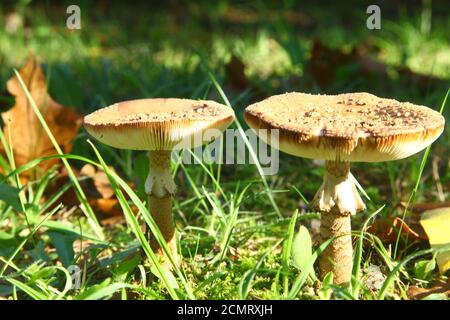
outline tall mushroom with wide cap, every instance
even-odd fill
[[[149,151],[149,172],[145,184],[145,191],[149,196],[150,212],[166,241],[173,255],[178,259],[172,209],[172,198],[176,192],[176,186],[171,173],[171,152],[175,149],[195,148],[216,138],[229,126],[234,119],[234,112],[231,108],[213,101],[196,100],[169,98],[157,98],[153,99],[143,99],[120,102],[94,112],[84,117],[84,126],[90,135],[104,144],[122,149]],[[150,236],[151,248],[161,255],[162,251],[155,238]]]
[[[325,173],[322,184],[310,205],[321,213],[321,224],[320,233],[322,242],[335,237],[318,259],[322,277],[332,270],[336,284],[346,283],[351,279],[352,265],[351,215],[364,210],[366,206],[358,193],[354,179],[350,173],[350,162],[378,162],[396,160],[410,156],[422,150],[438,138],[444,128],[444,117],[437,112],[424,106],[383,98],[367,93],[353,93],[334,95],[317,95],[293,92],[270,97],[245,109],[245,120],[257,133],[262,129],[268,129],[267,133],[260,135],[268,144],[271,140],[270,130],[278,129],[280,150],[295,156],[308,158],[325,160]]]

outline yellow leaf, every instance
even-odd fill
[[[425,211],[423,214],[420,222],[426,233],[429,239],[430,246],[433,248],[439,248],[450,244],[450,206],[445,208],[441,208]],[[445,273],[450,267],[450,251],[446,251],[448,252],[439,253],[436,258],[439,269],[441,273]]]

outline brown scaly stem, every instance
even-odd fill
[[[365,206],[361,198],[358,193],[350,172],[350,162],[327,161],[325,165],[326,169],[322,185],[316,194],[312,203],[313,207],[321,212],[321,226],[320,233],[322,242],[337,236],[326,248],[319,258],[319,266],[322,277],[331,271],[334,275],[334,283],[339,284],[348,283],[351,279],[353,261],[352,257],[353,253],[351,235],[351,215],[364,210]]]
[[[149,151],[149,173],[145,185],[146,192],[149,196],[150,207],[150,212],[165,240],[176,262],[180,261],[177,253],[177,249],[175,229],[172,211],[172,198],[176,192],[176,187],[172,177],[170,169],[171,161],[171,151]],[[150,234],[150,243],[151,247],[162,259],[165,265],[169,267],[170,263],[166,258],[162,249],[153,234]]]

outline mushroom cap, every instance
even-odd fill
[[[218,137],[231,123],[234,119],[234,112],[231,108],[213,101],[169,98],[157,98],[153,99],[142,99],[120,102],[98,110],[84,117],[84,126],[90,135],[103,143],[120,149],[143,150],[168,150],[186,148],[195,148]],[[207,131],[209,129],[217,129]]]
[[[262,101],[251,105],[246,108],[244,116],[248,125],[258,133],[262,129],[268,129],[266,134],[259,134],[268,144],[271,140],[270,129],[279,129],[279,143],[278,148],[282,151],[296,156],[314,159],[337,160],[355,162],[375,162],[388,161],[405,158],[420,151],[437,139],[444,129],[445,120],[441,114],[429,108],[405,102],[401,102],[391,99],[384,99],[368,93],[353,93],[334,95],[317,95],[293,92],[273,96]]]

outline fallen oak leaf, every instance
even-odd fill
[[[419,234],[421,239],[425,239],[428,240],[428,236],[420,222],[422,218],[423,213],[430,210],[448,207],[450,207],[450,202],[446,202],[434,203],[417,203],[408,205],[406,202],[400,202],[400,206],[404,209],[408,209],[411,213],[409,221],[409,224],[415,232]]]
[[[24,92],[17,77],[14,76],[7,81],[7,89],[9,93],[15,97],[15,105],[7,111],[2,113],[2,119],[4,123],[3,131],[7,142],[11,141],[16,166],[21,166],[36,158],[51,155],[56,153],[50,139],[45,133]],[[30,55],[28,62],[19,72],[32,97],[42,114],[46,122],[64,153],[70,153],[72,146],[72,141],[81,126],[81,116],[77,115],[72,109],[63,106],[54,100],[48,93],[44,74],[36,60],[35,56]],[[59,162],[59,159],[51,159],[38,164],[42,173],[54,164]],[[39,176],[38,170],[33,170],[33,173],[25,172],[22,176]]]
[[[103,170],[96,170],[95,167],[90,164],[85,164],[80,171],[80,176],[87,176],[91,178],[94,184],[96,191],[100,194],[103,199],[108,199],[114,196],[114,191],[110,183],[106,174]],[[114,169],[110,167],[110,169],[114,171]]]
[[[415,240],[423,239],[418,232],[414,231],[408,224],[398,217],[391,217],[386,219],[380,219],[376,221],[368,228],[368,232],[369,232],[377,236],[382,241],[388,243],[395,243],[397,240],[399,230],[401,230],[401,239],[405,239],[407,238],[412,241]]]
[[[103,171],[101,170],[97,171],[94,166],[87,164],[78,171],[74,168],[74,172],[80,182],[81,186],[85,192],[89,203],[102,225],[114,224],[119,223],[124,221],[122,210],[117,200],[114,195],[114,191],[108,181],[96,181],[98,177],[102,177]],[[70,182],[66,169],[63,167],[56,178],[57,179],[52,180],[45,192],[46,199],[59,191]],[[75,192],[73,188],[68,188],[59,198],[57,203],[63,203],[67,207],[76,207],[78,204]]]
[[[86,187],[88,190],[89,203],[98,214],[102,225],[112,225],[124,222],[124,217],[122,209],[106,174],[102,169],[97,169],[90,164],[85,164],[80,171],[80,176],[85,176],[91,178],[86,181]],[[132,211],[136,213],[139,210],[133,205],[131,205]],[[134,184],[128,183],[133,188],[134,188]],[[93,184],[89,185],[89,180]],[[112,167],[109,168],[114,171]]]
[[[92,198],[88,199],[89,203],[98,217],[100,221],[103,226],[108,225],[113,225],[122,223],[125,221],[122,209],[120,206],[119,202],[115,197],[107,199],[99,198]],[[131,206],[132,210],[135,212],[136,207]]]
[[[414,300],[418,300],[423,299],[432,294],[442,294],[449,298],[450,294],[450,281],[448,278],[447,282],[441,281],[438,282],[434,284],[429,288],[423,288],[416,286],[410,286],[407,290],[407,295],[409,299]]]
[[[100,199],[90,199],[89,202],[99,211],[103,213],[112,213],[118,206],[118,200],[114,198],[108,199],[98,198]]]
[[[428,210],[437,209],[439,208],[450,207],[450,201],[446,201],[448,202],[434,203],[416,203],[409,206],[409,210],[413,212],[420,213],[422,213]],[[404,207],[406,207],[407,203],[403,202],[400,204]]]

